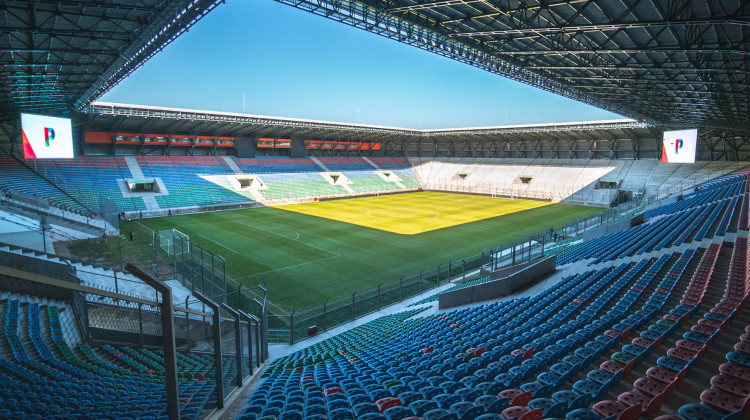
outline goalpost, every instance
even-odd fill
[[[158,231],[158,240],[159,247],[165,251],[169,255],[178,255],[189,254],[190,250],[190,240],[188,235],[183,233],[176,229],[171,229],[167,230],[162,230]]]
[[[512,200],[514,200],[516,197],[515,193],[511,191],[509,194],[501,194],[496,191],[493,191],[492,196],[492,198],[508,198],[508,197]]]

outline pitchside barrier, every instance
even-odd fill
[[[261,347],[264,327],[259,319],[217,304],[198,294],[187,297],[185,302],[174,302],[171,288],[131,264],[124,266],[129,274],[141,280],[140,286],[152,291],[134,295],[84,282],[80,277],[83,272],[66,263],[6,252],[0,252],[0,289],[13,293],[54,299],[47,309],[72,310],[73,316],[61,318],[61,322],[85,343],[80,348],[84,353],[92,351],[88,343],[101,343],[101,351],[121,351],[131,356],[137,356],[129,346],[138,346],[163,355],[163,362],[152,361],[151,366],[163,366],[165,390],[153,390],[156,397],[161,397],[168,407],[170,418],[179,418],[181,394],[177,378],[186,374],[177,370],[177,352],[212,356],[215,364],[206,381],[216,384],[213,393],[214,403],[207,405],[208,409],[221,408],[230,393],[243,384],[268,357],[267,349]],[[116,350],[111,346],[121,346]]]
[[[162,250],[164,250],[169,256],[178,255],[183,255],[190,252],[190,243],[189,236],[176,229],[170,229],[168,230],[161,230],[157,232],[154,232],[154,244],[158,243]]]

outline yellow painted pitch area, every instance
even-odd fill
[[[481,196],[433,192],[409,193],[326,201],[282,206],[277,208],[302,214],[310,215],[400,234],[412,235],[522,211],[546,206],[552,203],[517,199],[494,198],[487,196]]]

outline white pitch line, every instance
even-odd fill
[[[254,226],[238,221],[232,221],[234,222],[248,227],[266,232],[286,239],[295,241],[311,247],[315,248],[333,255],[339,257],[340,255],[336,253],[319,247],[296,239],[292,239],[278,233]]]
[[[220,246],[221,247],[226,249],[236,254],[240,254],[238,252],[230,248],[225,246],[220,243],[213,240],[201,234],[194,234],[194,236],[199,236],[203,238]]]
[[[238,280],[243,279],[250,278],[265,274],[283,270],[300,266],[308,264],[316,263],[338,257],[338,255],[332,256],[316,260],[283,267],[277,268],[278,269],[268,270],[263,272],[236,278],[233,280]]]
[[[286,231],[295,233],[296,237],[294,238],[287,238],[289,239],[297,241],[300,237],[300,234],[296,231],[291,229],[283,228],[270,228],[270,229]]]
[[[147,230],[154,232],[154,230],[149,228],[141,223],[140,220],[135,220],[136,223],[140,225]]]

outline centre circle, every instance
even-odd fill
[[[437,212],[430,210],[415,208],[388,208],[384,209],[372,210],[367,212],[367,216],[379,219],[395,221],[418,221],[429,220],[437,218],[441,215]]]

